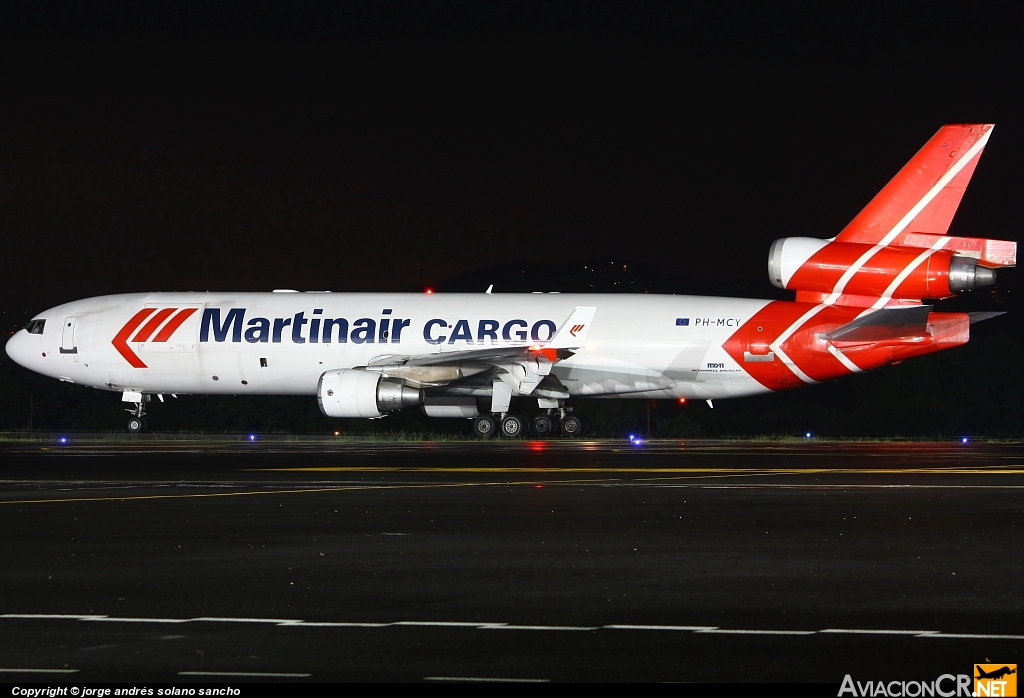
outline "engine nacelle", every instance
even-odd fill
[[[452,418],[472,418],[480,415],[476,397],[429,397],[424,400],[422,408],[425,415],[429,417]]]
[[[773,285],[792,290],[828,294],[834,291],[845,273],[862,259],[856,273],[846,280],[842,294],[870,297],[889,295],[896,298],[920,299],[948,297],[961,290],[995,285],[995,272],[991,269],[978,265],[976,259],[960,255],[949,249],[930,250],[923,248],[890,245],[877,250],[872,244],[838,242],[809,238],[783,238],[775,241],[770,248],[768,262],[769,277]]]
[[[379,417],[388,412],[406,407],[418,405],[422,402],[422,393],[399,380],[384,378],[380,373],[349,369],[336,369],[326,372],[320,377],[317,394],[321,412],[328,417],[353,417],[372,418]]]

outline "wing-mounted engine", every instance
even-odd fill
[[[322,413],[330,417],[351,417],[376,418],[395,410],[418,405],[423,402],[423,396],[421,391],[408,385],[403,380],[386,378],[379,373],[353,369],[336,369],[324,373],[320,379],[317,392],[319,405]]]

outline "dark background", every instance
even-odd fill
[[[702,293],[781,297],[768,283],[765,260],[772,239],[796,235],[830,237],[837,232],[943,123],[994,122],[998,125],[951,229],[953,234],[1018,239],[1024,136],[1020,4],[748,4],[652,2],[245,3],[151,2],[136,6],[114,3],[6,4],[0,12],[0,244],[0,307],[8,333],[47,306],[92,295],[143,290],[482,290],[573,290]],[[651,411],[655,432],[725,434],[822,432],[837,435],[1022,434],[1019,273],[1001,272],[999,290],[946,304],[957,309],[1003,309],[1010,314],[975,327],[972,345],[863,376],[783,395],[683,407],[658,402]],[[0,429],[40,428],[119,429],[117,396],[53,383],[17,368],[1,357]],[[334,427],[309,399],[226,400],[196,396],[153,411],[152,428],[164,429],[323,431]],[[646,425],[647,403],[590,401],[585,408],[606,434]],[[462,428],[406,415],[373,428]],[[628,264],[622,275],[589,271]]]

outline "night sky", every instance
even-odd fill
[[[993,122],[998,125],[954,223],[953,234],[1019,239],[1024,179],[1024,22],[1018,5],[895,3],[887,6],[705,3],[699,10],[674,2],[260,4],[150,3],[139,5],[69,3],[57,9],[29,3],[0,12],[0,250],[0,306],[11,315],[97,294],[153,290],[402,290],[498,263],[584,260],[618,255],[686,276],[768,283],[765,260],[772,239],[795,235],[832,237],[944,122]]]

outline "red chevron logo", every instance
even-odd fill
[[[193,314],[198,308],[180,308],[145,308],[136,313],[117,333],[111,342],[114,347],[130,365],[136,368],[147,368],[147,366],[131,348],[128,344],[129,336],[133,342],[166,342],[187,318]]]
[[[569,331],[572,336],[576,338],[577,334],[586,326],[583,324],[578,324],[571,327]]]

